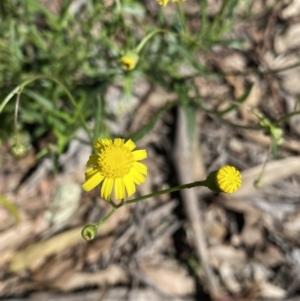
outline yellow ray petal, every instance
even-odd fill
[[[130,138],[125,144],[126,147],[131,151],[137,146],[135,144]]]
[[[137,151],[133,151],[132,154],[135,160],[137,161],[142,160],[146,158],[147,158],[147,154],[146,150],[135,150]]]
[[[109,202],[110,198],[112,192],[114,181],[114,179],[109,178],[105,178],[105,179],[102,185],[101,192],[101,197]]]
[[[115,138],[114,140],[114,144],[117,145],[124,145],[124,139],[119,138]]]
[[[135,185],[133,180],[131,176],[128,175],[124,177],[124,182],[127,193],[128,198],[132,196],[136,191]]]
[[[139,172],[144,175],[147,175],[147,166],[139,162],[134,162],[133,167]]]
[[[124,199],[125,197],[125,187],[124,182],[122,178],[117,178],[115,181],[114,190],[115,194],[115,198],[118,200]]]
[[[102,181],[104,177],[98,172],[89,177],[89,178],[82,186],[82,187],[85,191],[89,191],[96,187]]]
[[[144,175],[133,169],[132,170],[130,173],[130,175],[135,183],[139,185],[143,183],[145,180],[145,175]]]

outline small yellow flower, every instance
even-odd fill
[[[235,192],[236,191],[240,188],[242,181],[240,172],[234,167],[232,166],[227,165],[217,170],[210,173],[205,182],[206,182],[206,186],[210,189],[215,192],[222,192],[230,194]]]
[[[158,0],[159,5],[165,6],[164,7],[168,4],[169,0]]]
[[[134,69],[139,60],[139,58],[138,54],[132,51],[128,51],[130,52],[126,52],[120,59],[119,62],[121,66],[124,71],[129,71]]]
[[[87,167],[91,167],[86,171],[85,176],[86,180],[82,187],[85,191],[90,191],[103,181],[101,189],[101,197],[108,201],[110,200],[114,190],[114,199],[119,200],[128,198],[136,192],[135,184],[139,185],[144,182],[147,174],[147,167],[138,161],[145,159],[147,156],[146,150],[134,150],[136,146],[132,140],[128,140],[125,144],[125,139],[117,138],[113,141],[110,139],[98,139],[94,146],[98,153],[98,155],[91,155],[87,163]]]
[[[157,0],[159,4],[160,5],[164,6],[164,7],[168,4],[169,0]],[[178,2],[178,0],[172,0],[172,2]],[[185,1],[187,0],[183,0],[181,1]]]

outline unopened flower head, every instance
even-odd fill
[[[168,4],[169,0],[157,0],[159,5],[165,6],[164,7]],[[178,0],[172,0],[172,2],[178,2]],[[183,0],[181,1],[185,1],[187,0]]]
[[[135,185],[139,185],[144,182],[147,174],[147,167],[138,161],[145,159],[147,156],[146,150],[134,150],[136,146],[132,140],[128,140],[125,144],[125,139],[117,138],[113,141],[110,139],[98,139],[94,146],[98,153],[98,155],[91,155],[87,163],[87,167],[89,167],[85,174],[86,180],[82,187],[86,191],[90,191],[102,182],[101,193],[101,197],[108,201],[111,199],[111,194],[117,200],[128,198],[134,194],[136,190]]]
[[[93,240],[96,237],[97,233],[97,227],[94,225],[88,225],[86,226],[85,226],[82,230],[81,234],[83,238],[87,241]]]
[[[233,166],[232,166],[227,165],[217,170],[210,173],[206,180],[206,186],[210,189],[215,192],[222,192],[230,194],[233,193],[239,189],[241,185],[242,181],[241,177],[241,173]]]
[[[119,62],[121,66],[124,71],[128,71],[133,70],[138,62],[139,58],[138,54],[137,53],[133,51],[128,51],[130,52],[126,52],[120,59]]]
[[[26,146],[20,143],[16,143],[13,145],[12,146],[10,150],[10,153],[16,158],[21,158],[25,157],[27,153],[27,149]]]

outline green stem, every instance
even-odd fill
[[[142,39],[142,40],[137,47],[136,46],[135,52],[138,54],[149,40],[155,35],[158,33],[170,33],[169,31],[162,29],[157,29],[151,32]]]
[[[211,25],[210,30],[209,30],[212,36],[214,37],[214,33],[215,29],[219,26],[220,21],[224,13],[225,9],[229,2],[229,0],[224,0],[222,4],[222,6],[218,13],[214,19]]]
[[[180,18],[182,25],[183,28],[185,33],[188,33],[188,30],[186,21],[184,13],[182,8],[182,4],[181,1],[179,1],[177,3],[176,2],[177,8],[179,12]]]
[[[117,205],[113,200],[110,200],[109,202],[113,208],[118,209],[119,207],[118,203]]]
[[[122,4],[120,0],[117,0],[115,1],[116,5],[116,9],[117,15],[119,19],[121,24],[120,25],[120,29],[123,29],[124,34],[126,43],[126,46],[128,46],[128,44],[129,38],[128,40],[129,33],[129,29],[126,25],[124,17],[122,13]]]
[[[199,186],[206,186],[206,180],[202,181],[199,181],[187,184],[177,186],[163,190],[146,195],[130,200],[125,201],[122,206],[138,202],[145,199],[152,197],[158,196],[163,194],[170,193],[184,189],[188,189]]]
[[[121,0],[116,0],[115,3],[116,3],[116,7],[117,13],[118,15],[122,15],[122,7],[120,1]]]
[[[207,5],[206,0],[200,0],[201,18],[201,23],[200,36],[202,39],[204,38],[206,34],[207,24],[208,17],[207,16]]]
[[[40,75],[32,78],[28,80],[23,82],[22,84],[18,86],[10,93],[8,95],[4,100],[0,106],[0,115],[6,105],[9,101],[14,95],[19,93],[25,86],[31,83],[36,80],[43,79],[47,79],[52,81],[61,86],[64,91],[73,105],[78,115],[83,127],[87,133],[91,144],[93,144],[93,140],[90,132],[86,124],[83,116],[74,98],[70,92],[64,84],[55,78],[51,76],[44,75]]]
[[[15,143],[17,144],[19,143],[18,132],[17,126],[18,116],[18,111],[20,99],[20,93],[22,92],[20,92],[17,94],[15,107],[14,114],[14,135]]]
[[[20,90],[20,86],[17,86],[14,90],[9,93],[0,106],[0,115],[2,111],[11,98],[16,94],[18,94],[19,90]]]
[[[181,185],[167,189],[156,192],[149,194],[130,200],[124,201],[123,199],[119,204],[115,204],[111,199],[109,202],[113,208],[112,209],[109,213],[96,224],[93,226],[98,229],[104,223],[114,214],[116,210],[126,205],[138,202],[142,200],[160,195],[177,191],[184,189],[188,189],[199,186],[206,186],[206,180],[202,181],[199,181],[187,184]]]
[[[233,123],[221,117],[214,111],[208,110],[202,107],[202,110],[209,114],[210,114],[216,117],[224,123],[236,128],[246,129],[253,130],[259,130],[262,128],[259,126],[255,126],[241,125]],[[244,107],[250,111],[251,112],[255,114],[253,111],[246,107],[241,104],[237,103],[236,102],[237,107],[239,105]],[[234,103],[233,100],[232,102]]]
[[[295,115],[296,115],[300,114],[300,111],[294,111],[296,112],[292,112],[290,113],[285,115],[279,119],[274,123],[276,126],[280,124],[280,123],[285,121],[291,117]]]
[[[94,225],[97,229],[111,217],[117,209],[117,208],[114,207],[109,213],[96,224]]]
[[[241,125],[233,123],[232,123],[229,121],[225,119],[218,117],[223,123],[228,124],[228,125],[233,127],[236,128],[252,130],[261,130],[262,128],[258,126],[255,126]],[[215,113],[213,112],[207,112],[213,114]]]
[[[93,136],[93,142],[95,143],[99,136],[101,131],[101,120],[103,108],[102,107],[102,99],[100,95],[97,95],[96,98],[96,113],[95,124]]]

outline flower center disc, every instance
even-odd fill
[[[110,145],[103,149],[99,155],[98,161],[99,167],[103,176],[109,178],[115,179],[117,178],[121,178],[128,174],[132,167],[134,162],[134,158],[130,150],[126,146],[122,145],[116,145],[112,144],[114,145]]]

